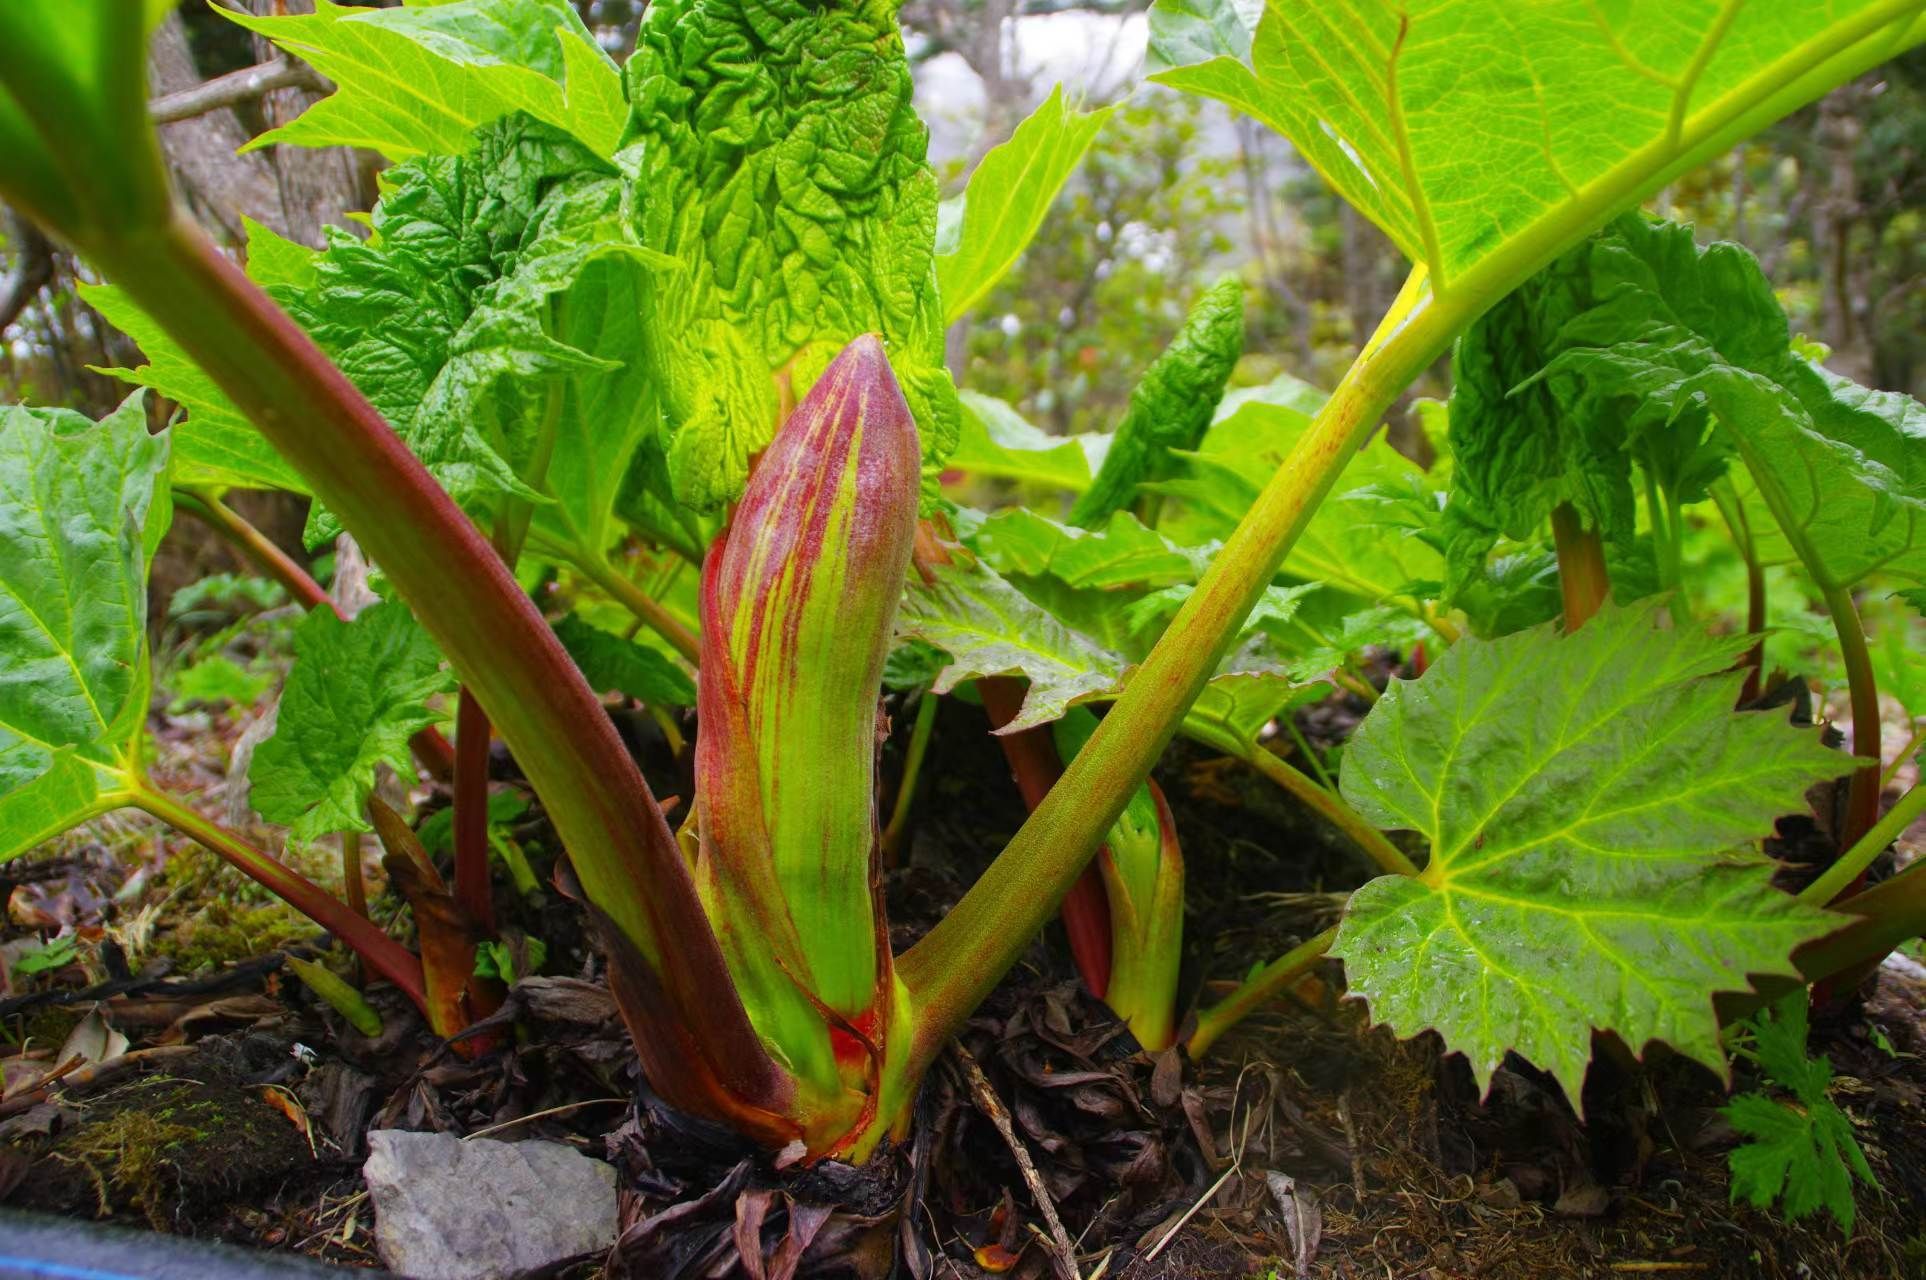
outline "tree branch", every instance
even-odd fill
[[[9,218],[13,243],[18,260],[13,270],[0,279],[0,333],[12,325],[26,307],[54,277],[54,250],[52,244],[34,225],[22,218]]]
[[[330,92],[335,86],[306,63],[285,57],[223,75],[188,89],[164,95],[149,102],[149,114],[156,124],[165,124],[195,117],[257,99],[281,88],[298,87],[318,92]]]

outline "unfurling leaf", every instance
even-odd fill
[[[1027,421],[1008,402],[967,389],[960,391],[961,423],[958,445],[947,461],[950,468],[974,475],[1030,482],[1073,491],[1085,489],[1111,440],[1107,434],[1087,433],[1068,438],[1052,436]]]
[[[878,694],[914,535],[920,483],[917,433],[878,339],[859,337],[835,360],[763,454],[726,533],[711,549],[704,568],[696,801],[701,851],[697,874],[753,1020],[819,1088],[834,1084],[835,1072],[803,1059],[828,1044],[817,1001],[852,1021],[871,1016],[883,994],[871,894]]]
[[[165,487],[169,440],[148,433],[143,393],[135,393],[99,424],[71,410],[0,406],[0,649],[6,674],[0,681],[0,860],[16,855],[98,811],[103,791],[121,785],[147,710],[149,675],[146,578],[149,556],[168,522]]]
[[[935,263],[946,323],[965,315],[1020,257],[1043,221],[1060,190],[1116,107],[1110,106],[1084,113],[1072,111],[1059,84],[1007,140],[988,151],[976,168],[953,216],[949,204],[943,209],[945,225],[955,225],[954,244],[944,246]]]
[[[332,832],[371,830],[365,807],[383,763],[407,775],[411,770],[409,738],[439,719],[427,700],[454,687],[452,675],[442,669],[436,648],[404,604],[390,601],[365,610],[352,622],[344,622],[331,610],[317,609],[306,615],[295,635],[296,662],[282,689],[275,734],[256,749],[249,770],[252,803],[263,817],[288,826],[295,840],[312,841]]]
[[[1717,421],[1725,448],[1735,449],[1793,549],[1822,588],[1851,586],[1877,570],[1926,582],[1926,409],[1906,395],[1867,390],[1810,362],[1794,350],[1784,312],[1752,254],[1729,242],[1698,248],[1689,228],[1626,217],[1571,254],[1587,264],[1590,303],[1562,322],[1557,353],[1542,375],[1566,411],[1589,417],[1617,416],[1632,437],[1660,439],[1670,446],[1663,460],[1700,481],[1725,465],[1722,450],[1692,444],[1706,415]]]
[[[1242,352],[1244,336],[1243,285],[1235,276],[1227,276],[1201,295],[1170,345],[1152,362],[1133,392],[1098,474],[1072,507],[1068,523],[1085,528],[1093,527],[1134,500],[1142,485],[1165,479],[1174,469],[1171,451],[1196,449],[1210,423],[1230,375]]]
[[[640,240],[680,262],[684,274],[657,295],[649,333],[671,438],[668,461],[676,498],[700,510],[718,509],[741,492],[751,462],[832,354],[863,333],[882,334],[932,468],[950,453],[957,436],[957,394],[943,363],[943,321],[933,257],[938,190],[926,158],[927,130],[915,114],[895,5],[887,0],[838,0],[805,8],[769,0],[659,0],[648,7],[627,72],[633,112],[628,140],[646,142],[638,185]]]
[[[1730,668],[1750,639],[1656,628],[1654,603],[1628,609],[1607,607],[1570,636],[1545,626],[1491,641],[1464,639],[1414,682],[1395,681],[1357,731],[1344,755],[1343,798],[1377,826],[1422,833],[1431,855],[1421,877],[1379,877],[1354,894],[1331,954],[1344,958],[1351,990],[1401,1036],[1432,1028],[1468,1059],[1481,1086],[1510,1049],[1550,1071],[1576,1102],[1596,1029],[1614,1031],[1636,1051],[1656,1039],[1718,1071],[1724,1068],[1712,996],[1750,989],[1751,975],[1793,975],[1792,950],[1835,929],[1839,920],[1773,888],[1771,863],[1747,846],[1770,833],[1775,815],[1803,812],[1807,787],[1850,770],[1853,762],[1776,713],[1731,711],[1742,674]]]

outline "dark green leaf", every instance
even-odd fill
[[[1244,334],[1243,285],[1235,276],[1225,276],[1199,298],[1173,342],[1154,360],[1133,392],[1097,475],[1072,507],[1068,522],[1079,527],[1093,528],[1136,499],[1140,487],[1168,477],[1173,471],[1172,451],[1195,449],[1209,426],[1230,375],[1242,353]]]
[[[427,702],[455,685],[427,634],[400,601],[371,606],[352,622],[344,622],[328,609],[308,613],[295,635],[296,662],[282,689],[274,735],[257,747],[249,771],[252,804],[263,817],[288,826],[295,840],[312,841],[332,832],[371,830],[364,808],[381,764],[412,777],[409,738],[440,718]]]
[[[599,690],[614,690],[645,703],[681,707],[695,705],[695,687],[689,676],[670,659],[660,652],[598,628],[570,614],[555,624],[556,633],[590,685]]]

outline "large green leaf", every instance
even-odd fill
[[[1709,411],[1745,463],[1760,497],[1820,587],[1846,587],[1878,571],[1926,582],[1926,408],[1905,395],[1867,390],[1804,359],[1792,346],[1785,315],[1755,259],[1737,244],[1694,245],[1689,228],[1625,218],[1571,256],[1588,264],[1591,302],[1560,325],[1557,354],[1544,368],[1543,381],[1559,404],[1586,418],[1616,417],[1628,435],[1697,434],[1693,422]]]
[[[148,432],[142,393],[136,393],[98,424],[74,411],[0,407],[0,652],[6,656],[0,687],[0,858],[11,857],[100,809],[104,795],[127,786],[147,705],[149,660],[145,637],[147,561],[167,522],[164,485],[169,441]]]
[[[380,764],[412,777],[409,738],[440,719],[428,700],[455,687],[452,674],[444,670],[434,645],[403,603],[391,601],[370,607],[351,622],[344,622],[330,609],[315,609],[304,618],[295,636],[296,661],[282,689],[274,734],[256,749],[249,770],[251,803],[264,818],[287,825],[296,840],[312,841],[332,832],[371,830],[365,809]]]
[[[1635,1051],[1656,1039],[1718,1071],[1724,1068],[1713,995],[1750,989],[1750,975],[1793,975],[1792,950],[1835,929],[1839,920],[1771,887],[1772,864],[1750,846],[1771,831],[1776,816],[1804,811],[1807,787],[1850,770],[1851,757],[1823,748],[1816,731],[1793,728],[1781,712],[1733,712],[1740,675],[1731,666],[1749,639],[1656,627],[1660,603],[1606,608],[1571,636],[1545,626],[1490,642],[1468,639],[1452,647],[1419,681],[1392,684],[1347,747],[1340,787],[1346,800],[1372,823],[1423,834],[1431,854],[1421,877],[1382,876],[1354,894],[1332,952],[1345,960],[1350,988],[1401,1036],[1432,1028],[1467,1057],[1481,1086],[1510,1049],[1550,1071],[1577,1101],[1595,1029],[1615,1031]]]
[[[1177,455],[1185,460],[1179,476],[1143,488],[1182,500],[1159,521],[1159,529],[1178,542],[1199,545],[1228,536],[1299,439],[1326,397],[1322,392],[1286,375],[1263,387],[1227,394],[1198,450]],[[1395,451],[1380,433],[1351,460],[1285,561],[1283,572],[1373,601],[1405,593],[1414,582],[1435,582],[1442,577],[1442,561],[1435,549],[1420,539],[1385,536],[1371,493],[1425,483],[1421,468]]]
[[[1505,246],[1525,246],[1543,255],[1717,149],[1926,35],[1918,0],[1780,0],[1766,5],[1709,0],[1617,0],[1613,3],[1521,4],[1513,0],[1340,0],[1312,5],[1279,0],[1159,0],[1150,13],[1150,56],[1157,80],[1225,101],[1283,133],[1335,190],[1383,229],[1410,259],[1428,264],[1434,287],[1446,292]]]
[[[520,110],[572,134],[600,157],[613,156],[625,127],[627,110],[619,71],[597,45],[572,4],[557,0],[467,0],[385,9],[354,8],[317,0],[315,13],[265,17],[221,12],[314,66],[338,87],[294,120],[253,140],[251,148],[282,142],[311,147],[342,145],[369,148],[397,162],[427,153],[458,153],[475,127]]]
[[[1121,683],[1125,663],[1118,656],[1057,620],[981,562],[958,563],[940,567],[929,582],[913,575],[897,618],[897,638],[919,640],[945,651],[951,660],[934,681],[935,693],[947,693],[962,682],[984,676],[1017,675],[1030,681],[1023,709],[1004,731],[1015,731],[1055,720],[1071,705],[1112,695]]]
[[[97,371],[146,388],[178,404],[187,416],[173,427],[172,479],[177,485],[277,489],[306,493],[306,484],[275,452],[248,419],[184,351],[117,286],[82,283],[79,288],[82,298],[141,347],[146,363],[135,368],[104,368]]]
[[[1115,107],[1080,113],[1071,109],[1059,84],[1029,118],[1022,122],[1009,139],[986,153],[971,177],[963,197],[954,244],[946,245],[936,259],[937,280],[946,323],[966,314],[1018,259],[1040,226],[1056,196]]]
[[[1030,482],[1073,491],[1085,489],[1110,442],[1109,435],[1091,433],[1069,438],[1052,436],[1028,422],[1008,402],[965,389],[960,391],[961,425],[957,446],[948,461],[950,467],[974,475]]]

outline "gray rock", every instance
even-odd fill
[[[507,1280],[547,1266],[611,1248],[616,1235],[617,1211],[614,1168],[558,1143],[463,1141],[446,1134],[381,1130],[368,1133],[370,1155],[362,1171],[376,1212],[375,1237],[383,1261],[390,1270],[414,1280]]]

